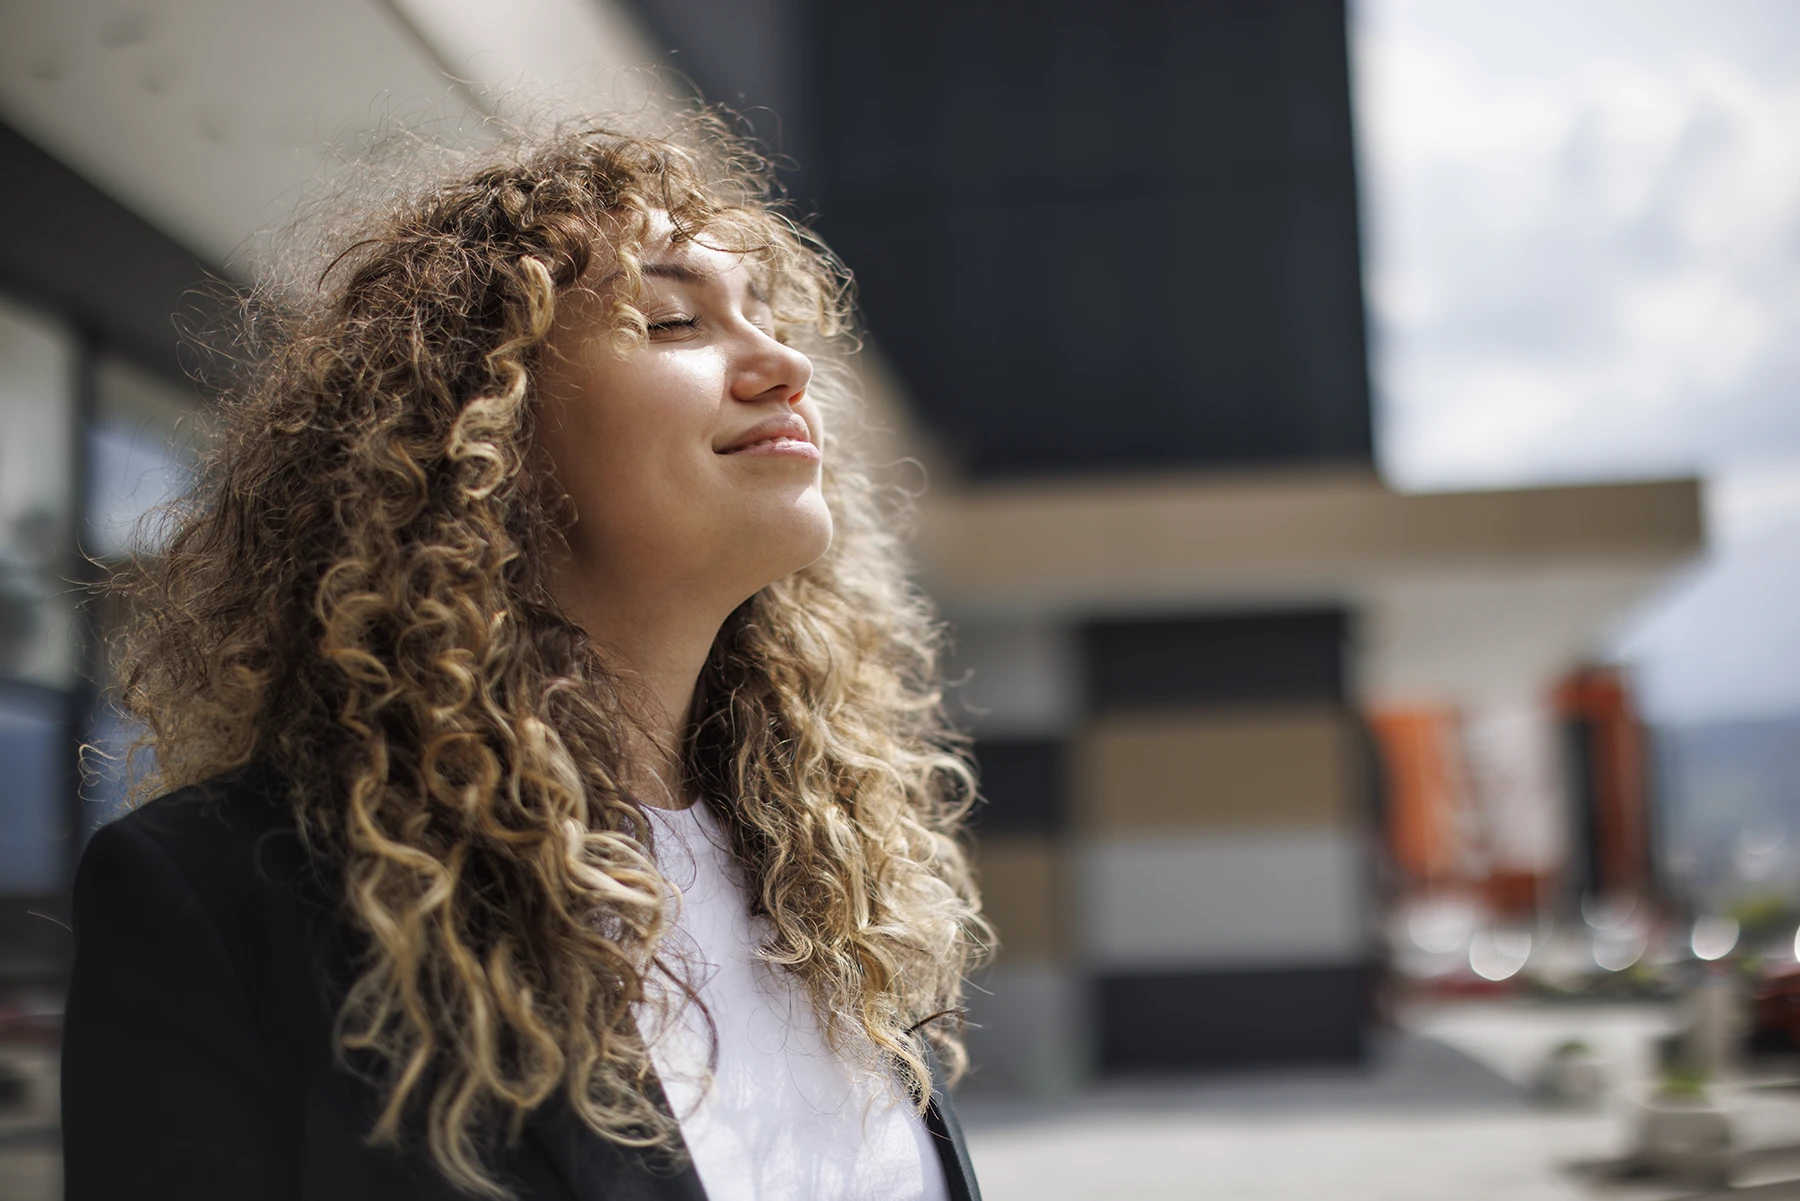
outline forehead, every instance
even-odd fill
[[[765,265],[751,252],[711,244],[703,236],[664,243],[659,246],[647,246],[641,257],[639,270],[644,292],[651,292],[659,284],[685,286],[736,298],[741,296],[758,305],[771,305],[772,282]]]
[[[701,235],[695,239],[646,245],[641,257],[641,269],[647,280],[668,279],[680,282],[702,282],[729,281],[731,276],[751,273],[753,262],[745,252],[706,243]]]
[[[742,250],[743,242],[737,242],[738,249],[733,249],[733,240],[728,230],[707,228],[678,230],[665,211],[652,211],[640,253],[642,264],[668,264],[687,268],[694,272],[709,275],[723,275],[750,264],[751,257]]]
[[[755,245],[735,239],[731,229],[678,231],[664,212],[653,212],[636,254],[636,271],[628,272],[611,251],[602,256],[580,292],[598,301],[608,295],[631,302],[662,287],[683,285],[746,294],[754,301],[767,303],[780,286],[777,273]],[[640,287],[633,289],[627,275],[637,275]],[[620,294],[632,290],[636,295]]]

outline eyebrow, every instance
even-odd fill
[[[640,269],[642,275],[651,277],[666,278],[690,284],[702,284],[717,278],[713,273],[703,272],[687,264],[676,262],[650,262],[642,265]]]
[[[668,279],[687,284],[702,285],[712,282],[718,278],[715,273],[703,271],[684,263],[673,261],[656,261],[642,264],[640,271],[643,276]],[[766,291],[752,274],[748,282],[748,293],[751,299],[762,304],[769,304],[769,298]]]

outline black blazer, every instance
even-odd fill
[[[287,813],[247,775],[164,796],[98,831],[83,854],[74,893],[76,952],[66,1012],[62,1070],[63,1139],[67,1201],[255,1199],[259,1201],[448,1201],[463,1197],[416,1147],[403,1153],[364,1145],[376,1109],[372,1090],[334,1064],[332,979],[345,961],[343,938],[313,879]],[[691,1165],[645,1156],[592,1134],[565,1107],[549,1103],[529,1120],[521,1143],[503,1153],[498,1165],[524,1201],[696,1201],[706,1195]],[[980,1201],[962,1135],[933,1065],[934,1089],[927,1119],[954,1201]]]

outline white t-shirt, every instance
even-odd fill
[[[706,1016],[687,1004],[668,1028],[649,1010],[639,1011],[654,1065],[710,1201],[949,1201],[942,1166],[924,1124],[893,1080],[878,1068],[851,1064],[828,1048],[802,984],[758,957],[764,923],[750,917],[740,873],[715,817],[699,804],[682,811],[647,809],[655,826],[658,867],[680,892],[681,908],[675,929],[664,943],[663,955],[686,969],[709,1009],[717,1033],[717,1065],[709,1080]],[[653,976],[655,995],[667,996],[673,987]]]

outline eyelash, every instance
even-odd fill
[[[693,317],[669,318],[646,324],[647,333],[654,333],[696,329],[700,324],[700,318]],[[782,345],[788,345],[790,341],[786,331],[779,324],[773,324],[764,332]]]

